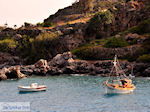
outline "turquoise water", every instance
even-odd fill
[[[17,80],[1,81],[0,84],[0,102],[30,102],[31,104],[31,112],[150,112],[150,79],[146,78],[137,78],[133,81],[136,85],[137,89],[131,94],[118,95],[116,94],[107,94],[105,93],[105,89],[102,84],[102,82],[107,79],[105,78],[100,77],[84,76],[73,77],[69,76],[58,76],[54,77],[33,77],[25,79]],[[38,92],[22,94],[18,92],[17,87],[19,85],[28,85],[32,83],[37,82],[41,84],[44,84],[48,86],[48,90],[44,92]]]

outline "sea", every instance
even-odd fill
[[[104,85],[103,84],[104,81],[108,79],[107,77],[93,76],[47,76],[43,77],[37,76],[33,76],[28,78],[18,80],[14,80],[0,81],[0,103],[3,102],[8,102],[12,103],[19,102],[29,102],[30,106],[30,112],[150,112],[150,78],[137,78],[133,79],[133,83],[136,85],[136,89],[133,93],[127,94],[108,94]],[[17,87],[21,85],[26,86],[30,85],[31,83],[35,83],[47,85],[47,87],[48,87],[46,91],[38,92],[31,92],[21,93],[19,92]]]

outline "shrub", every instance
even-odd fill
[[[51,22],[45,22],[41,25],[43,25],[43,27],[49,27],[53,26],[53,23]]]
[[[97,13],[89,22],[89,24],[86,30],[86,33],[89,35],[93,35],[94,34],[95,36],[95,33],[97,37],[103,37],[103,31],[104,33],[108,32],[108,31],[110,27],[107,25],[109,25],[113,22],[114,18],[114,15],[108,10],[109,11],[101,12]]]
[[[52,32],[50,33],[43,33],[36,37],[35,41],[40,41],[47,40],[51,40],[61,35],[59,32]]]
[[[129,45],[126,40],[125,40],[122,38],[117,38],[113,37],[113,38],[108,39],[104,45],[105,46],[103,47],[112,48],[124,47]]]
[[[150,37],[148,38],[143,42],[142,47],[146,50],[148,51],[146,52],[150,51]]]
[[[50,33],[43,33],[38,36],[33,40],[29,40],[31,41],[27,44],[26,45],[28,46],[25,46],[21,49],[24,51],[26,51],[22,53],[22,57],[27,59],[25,60],[29,63],[26,64],[30,64],[35,62],[40,59],[48,59],[52,58],[52,56],[56,55],[56,53],[57,49],[58,51],[57,46],[62,48],[63,50],[63,47],[61,47],[61,42],[58,37],[61,34],[52,32]]]
[[[141,23],[137,26],[133,27],[132,28],[128,30],[128,32],[140,34],[143,34],[150,33],[150,19],[146,20]]]
[[[149,63],[150,61],[150,54],[144,54],[146,55],[139,56],[139,59],[138,57],[137,61],[142,62]]]
[[[10,49],[16,48],[17,44],[13,39],[3,39],[5,40],[0,40],[0,51],[3,52],[10,52],[12,50]]]
[[[122,59],[125,59],[129,61],[130,62],[136,61],[138,57],[146,53],[148,51],[141,47],[137,49],[133,49],[135,50],[131,52],[133,53],[128,53],[128,54],[122,57]]]
[[[114,15],[108,10],[109,11],[101,12],[97,13],[90,21],[90,24],[88,25],[95,26],[98,24],[96,23],[103,23],[103,22],[107,24],[113,23],[112,22],[114,18]]]
[[[73,50],[72,49],[72,53],[78,57],[79,58],[85,60],[95,60],[96,58],[94,53],[93,48],[92,46],[84,46],[86,47],[81,47],[77,49]]]
[[[19,40],[18,41],[17,50],[16,48],[17,54],[18,52],[20,56],[24,58],[26,58],[32,54],[31,47],[32,49],[32,43],[34,40],[34,39],[26,35],[21,36],[24,37]]]

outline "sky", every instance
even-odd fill
[[[26,22],[32,23],[35,24],[39,22],[43,22],[43,20],[50,16],[52,14],[53,14],[59,10],[57,9],[59,9],[63,8],[72,4],[75,0],[0,0],[0,26],[3,26],[7,21],[8,26],[12,26],[11,27],[15,25],[20,26]]]

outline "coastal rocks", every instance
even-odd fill
[[[21,66],[21,72],[26,74],[29,75],[34,75],[32,74],[37,75],[42,75],[40,76],[46,75],[47,71],[48,73],[49,67],[47,60],[41,59],[34,64],[35,65]]]
[[[47,60],[41,59],[36,63],[34,64],[35,68],[36,69],[40,69],[40,72],[45,74],[48,70],[49,68]]]
[[[102,60],[97,61],[93,61],[81,60],[75,59],[75,55],[74,57],[70,52],[66,52],[68,53],[60,54],[55,57],[49,62],[49,66],[50,68],[47,73],[49,75],[67,74],[69,75],[78,74],[93,75],[108,76],[110,72],[113,65],[112,60],[106,60],[102,61]],[[149,76],[147,75],[149,72],[149,68],[150,68],[149,64],[141,63],[133,63],[126,61],[120,61],[120,64],[125,73],[130,74],[133,69],[133,74],[136,76]]]
[[[77,68],[73,71],[78,71],[78,73],[83,73],[81,74],[85,73],[91,75],[103,75],[108,76],[108,75],[110,72],[113,65],[111,60],[103,61],[88,61],[76,60],[74,65],[77,66],[74,68]],[[121,61],[121,65],[123,69],[126,69],[129,64],[127,61]]]
[[[41,59],[39,61],[34,64],[36,68],[43,68],[41,67],[45,68],[49,66],[48,65],[47,60]]]
[[[31,75],[38,75],[42,76],[51,75],[51,76],[58,75],[63,75],[65,74],[73,76],[77,74],[88,75],[105,76],[109,76],[113,65],[112,60],[103,60],[91,61],[75,59],[75,56],[70,52],[64,52],[66,53],[56,55],[51,61],[47,62],[47,60],[42,59],[37,62],[33,65],[23,66],[17,66],[7,67],[9,68],[4,67],[3,69],[0,69],[0,80],[12,79],[17,78],[22,78],[26,77],[26,75],[30,76]],[[150,67],[149,63],[137,63],[133,62],[133,63],[127,61],[123,61],[119,60],[121,67],[125,73],[130,74],[131,74],[131,70],[135,76],[142,76],[146,77],[149,76],[150,72]]]
[[[20,66],[11,66],[13,67],[5,68],[1,69],[0,72],[0,80],[12,79],[17,78],[19,79],[22,78],[26,77],[26,75],[20,72]]]
[[[71,58],[73,58],[73,54],[70,52],[66,52],[62,54],[57,54],[49,63],[50,67],[51,65],[56,66],[62,66],[67,64],[68,62],[67,61]]]
[[[150,64],[148,63],[135,63],[134,68],[134,72],[136,75],[137,76],[149,77],[150,76],[149,72],[150,74]]]
[[[7,67],[17,65],[21,65],[23,62],[23,60],[16,56],[12,56],[11,54],[5,53],[0,52],[0,69],[4,67]]]

